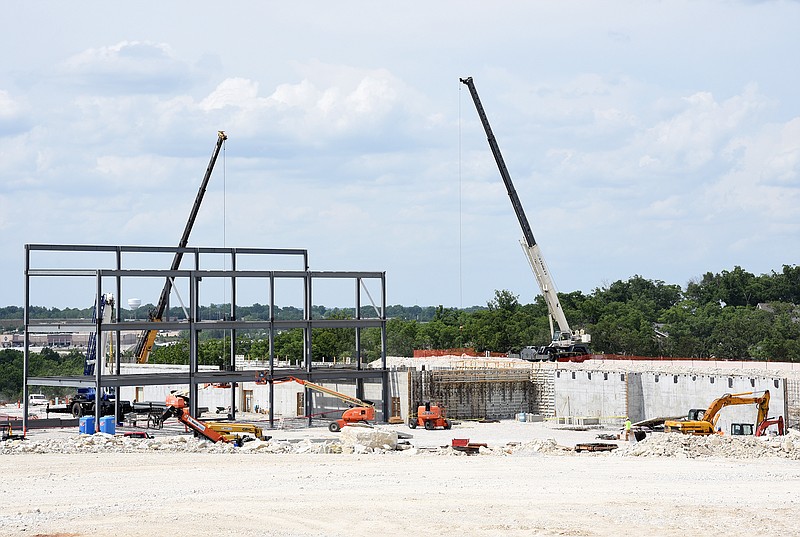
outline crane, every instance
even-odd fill
[[[582,330],[573,331],[570,327],[559,300],[555,285],[540,248],[536,241],[520,200],[518,196],[474,84],[472,77],[460,78],[460,82],[467,86],[487,136],[488,142],[507,190],[511,203],[523,232],[523,238],[520,242],[548,308],[548,317],[551,335],[551,343],[537,350],[536,355],[552,360],[564,357],[575,357],[589,354],[588,345],[592,338]]]
[[[179,243],[177,248],[185,248],[198,213],[211,175],[221,148],[227,137],[224,131],[218,131],[218,138],[210,160]],[[147,363],[151,351],[154,345],[158,329],[144,330],[138,340],[134,352],[137,363]],[[167,278],[157,304],[149,313],[150,322],[160,322],[164,314],[173,283],[172,278]],[[175,253],[170,270],[178,270],[184,253],[180,250]]]

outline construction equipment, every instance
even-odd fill
[[[763,422],[769,411],[770,392],[766,389],[761,396],[755,396],[755,392],[746,392],[735,394],[726,394],[713,401],[706,410],[700,409],[691,409],[685,420],[665,420],[664,425],[665,432],[679,432],[694,435],[707,435],[714,434],[717,430],[717,424],[722,408],[733,405],[742,405],[753,404],[757,405],[757,416],[756,423],[759,424]]]
[[[187,246],[190,234],[198,213],[211,175],[221,148],[227,137],[224,131],[218,131],[218,138],[210,160],[179,243],[177,248],[183,248]],[[143,331],[138,338],[134,353],[137,363],[147,363],[149,355],[153,348],[158,332],[157,328]],[[166,309],[170,293],[174,283],[173,278],[167,278],[157,304],[148,314],[150,322],[161,322]],[[184,252],[179,250],[175,253],[170,270],[174,271],[179,269]]]
[[[76,418],[95,413],[96,404],[99,400],[101,416],[114,415],[116,394],[114,388],[104,388],[98,396],[94,387],[77,388],[77,392],[68,397],[65,404],[46,404],[46,413],[69,414]],[[84,357],[84,368],[83,375],[89,377],[95,375],[97,366],[103,370],[107,370],[106,356],[112,351],[110,333],[99,333],[95,331],[89,334],[86,351]],[[99,318],[102,325],[112,322],[115,303],[114,294],[104,293],[95,302],[92,321],[95,325]],[[129,401],[119,401],[119,417],[132,409]]]
[[[582,330],[571,330],[560,303],[554,283],[539,247],[535,240],[531,228],[516,191],[472,79],[472,77],[459,79],[468,88],[487,136],[488,142],[495,159],[523,233],[524,239],[521,244],[545,301],[549,312],[548,318],[550,326],[551,340],[549,344],[535,349],[536,352],[530,352],[530,346],[527,353],[523,353],[523,358],[530,360],[549,360],[554,361],[560,358],[573,358],[588,355],[590,351],[588,345],[591,341],[591,336]]]
[[[345,426],[355,423],[369,424],[375,420],[375,408],[374,403],[344,394],[318,384],[313,383],[296,377],[291,376],[273,379],[273,384],[289,382],[294,382],[302,385],[307,388],[339,399],[352,407],[343,412],[340,418],[331,422],[328,429],[332,432],[339,432]],[[256,375],[256,384],[266,384],[269,382],[268,377],[268,371],[259,371]]]
[[[73,417],[80,417],[94,412],[95,402],[99,399],[103,406],[101,415],[113,414],[113,394],[107,391],[102,392],[98,398],[94,387],[87,388],[78,388],[77,393],[72,396],[67,404],[67,409],[71,411]],[[106,336],[95,332],[90,332],[84,362],[84,376],[95,376],[96,367],[103,368],[105,355],[108,346]],[[97,299],[93,312],[93,324],[99,319],[102,325],[112,322],[115,303],[114,296],[109,293],[104,293]],[[100,345],[98,345],[98,337],[100,337]],[[54,411],[51,407],[50,412]]]
[[[198,435],[207,439],[214,443],[220,442],[233,443],[240,447],[244,442],[255,439],[266,441],[272,438],[264,435],[261,428],[251,424],[247,424],[220,422],[204,422],[191,416],[186,405],[185,397],[171,393],[166,399],[166,408],[159,421],[162,423],[169,418],[174,417],[191,429]],[[247,436],[240,434],[245,432]]]
[[[452,428],[452,422],[445,417],[445,409],[440,406],[431,404],[431,402],[427,402],[418,406],[416,416],[410,416],[408,424],[409,428],[414,429],[418,426],[423,427],[427,430],[433,430],[438,428],[442,428],[448,430]]]
[[[764,436],[770,426],[775,425],[777,429],[777,435],[782,437],[785,433],[785,425],[784,421],[783,416],[779,416],[776,418],[768,418],[761,421],[758,425],[755,431],[755,436],[757,437]]]
[[[235,439],[241,443],[247,439],[252,438],[264,441],[271,439],[271,436],[264,435],[262,428],[253,424],[246,423],[226,422],[206,422],[209,428],[217,432],[222,434],[230,441]],[[243,434],[250,435],[246,437],[241,435]]]

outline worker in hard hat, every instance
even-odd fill
[[[626,416],[624,427],[625,436],[625,440],[628,441],[630,437],[632,424],[630,419]]]

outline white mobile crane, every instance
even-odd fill
[[[571,330],[558,298],[554,283],[532,231],[495,138],[471,77],[459,79],[468,88],[487,136],[488,142],[495,159],[523,233],[524,239],[521,244],[548,308],[551,337],[551,342],[544,347],[523,349],[522,357],[529,360],[555,360],[559,358],[573,358],[589,354],[590,335],[581,330]]]

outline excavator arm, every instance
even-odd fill
[[[769,411],[769,405],[770,395],[768,389],[762,396],[753,396],[754,392],[745,392],[737,394],[726,394],[712,402],[709,406],[704,415],[703,420],[711,423],[715,428],[719,418],[719,414],[722,408],[733,405],[746,405],[753,404],[757,405],[758,412],[756,424],[762,423]]]

